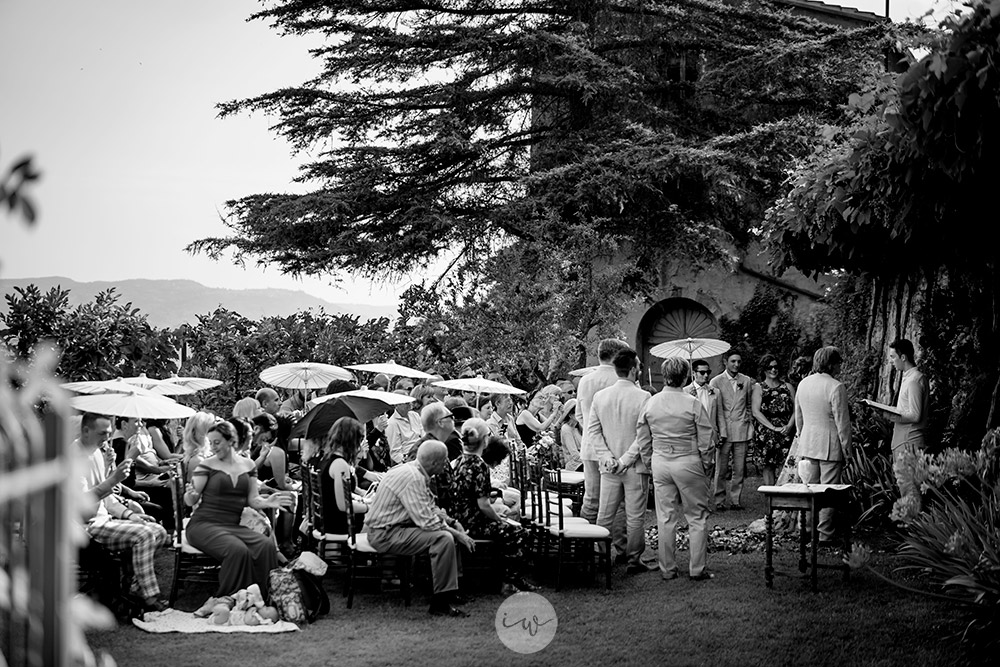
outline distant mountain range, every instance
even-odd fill
[[[185,323],[195,323],[198,315],[209,314],[220,306],[254,320],[269,316],[288,316],[298,311],[321,308],[329,313],[357,316],[362,321],[383,317],[396,318],[397,313],[394,307],[365,304],[332,303],[301,291],[282,289],[250,289],[238,290],[208,287],[191,280],[164,280],[132,279],[117,281],[78,282],[64,277],[41,277],[35,278],[0,279],[0,293],[6,295],[14,292],[14,286],[25,287],[34,283],[44,294],[52,287],[59,286],[69,291],[70,302],[72,306],[92,301],[98,293],[113,287],[119,295],[119,303],[130,303],[148,317],[148,321],[155,327],[173,328]],[[0,301],[0,313],[7,313],[6,298]]]

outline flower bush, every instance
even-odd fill
[[[996,429],[987,434],[979,451],[971,454],[951,448],[935,455],[912,453],[901,456],[896,466],[902,496],[893,508],[892,517],[906,527],[907,532],[900,550],[905,569],[914,569],[925,573],[933,584],[941,586],[949,596],[966,605],[970,613],[965,638],[982,651],[996,651],[1000,646],[997,631],[1000,627],[1000,482],[998,452],[1000,437]]]

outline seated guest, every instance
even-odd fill
[[[181,459],[180,455],[173,454],[164,439],[160,426],[163,422],[145,425],[141,419],[129,418],[120,423],[120,432],[127,436],[127,448],[125,456],[133,461],[134,483],[125,482],[139,492],[144,492],[156,509],[150,507],[150,514],[163,522],[168,531],[173,529],[172,497],[169,487],[170,474],[176,460]]]
[[[571,471],[579,471],[582,467],[582,461],[580,457],[580,447],[582,440],[582,426],[576,418],[575,410],[577,402],[575,398],[568,400],[565,406],[563,422],[560,427],[560,436],[559,440],[562,460],[562,468]]]
[[[562,406],[558,401],[558,391],[546,391],[550,385],[535,393],[529,402],[527,407],[521,410],[517,415],[515,422],[518,434],[526,447],[531,447],[534,443],[537,434],[559,424],[563,415]]]
[[[182,464],[186,481],[190,482],[192,473],[207,455],[207,431],[216,421],[215,415],[205,412],[198,412],[187,419],[184,429],[181,444]]]
[[[526,558],[525,549],[526,533],[519,523],[508,521],[498,515],[491,503],[492,488],[489,467],[481,456],[491,434],[485,420],[474,418],[467,421],[462,430],[463,452],[454,471],[451,491],[453,507],[451,515],[461,523],[473,538],[493,540],[498,543],[504,561],[504,581],[510,593],[514,592],[511,588],[523,591],[535,590],[534,586],[524,581],[522,575]]]
[[[319,456],[312,459],[321,469],[323,501],[324,532],[335,534],[347,534],[347,502],[352,502],[356,531],[360,532],[368,505],[359,498],[345,496],[342,478],[347,476],[352,493],[357,487],[355,465],[366,453],[367,445],[363,426],[357,420],[350,417],[341,417],[331,427],[320,451]]]
[[[236,440],[237,444],[235,448],[238,454],[249,457],[253,439],[253,428],[249,419],[243,417],[235,416],[226,420],[234,427],[236,434]]]
[[[521,492],[516,488],[510,486],[509,450],[505,440],[495,435],[491,435],[481,455],[490,470],[491,488],[499,493],[500,504],[507,508],[506,510],[498,508],[496,502],[493,503],[498,512],[510,518],[521,519]]]
[[[429,612],[434,615],[457,616],[469,616],[466,612],[453,605],[458,585],[458,562],[457,543],[472,551],[476,545],[460,524],[437,506],[429,485],[431,476],[439,473],[448,466],[447,447],[440,441],[431,440],[420,443],[415,460],[393,468],[385,474],[366,517],[367,532],[371,545],[379,552],[403,555],[416,555],[429,552],[432,570],[433,592]]]
[[[376,416],[366,425],[367,431],[366,438],[369,452],[361,464],[368,473],[379,475],[387,471],[393,465],[389,452],[389,444],[385,433],[389,418],[387,412]],[[365,487],[365,480],[358,481]],[[369,483],[376,480],[368,479]]]
[[[254,465],[250,460],[235,453],[236,435],[233,425],[220,420],[210,428],[207,435],[211,456],[204,459],[192,473],[192,482],[188,484],[183,500],[187,505],[196,507],[185,531],[191,545],[222,563],[216,596],[230,595],[256,582],[266,592],[269,572],[278,565],[277,551],[272,540],[259,533],[240,525],[243,508],[248,506],[254,509],[277,508],[290,508],[293,501],[290,495],[279,491],[266,498],[258,494]]]
[[[111,550],[131,549],[134,575],[133,589],[143,600],[147,610],[163,611],[167,604],[158,597],[160,592],[154,566],[155,548],[168,542],[168,533],[152,516],[130,509],[111,492],[128,475],[132,460],[126,458],[109,472],[104,450],[112,431],[109,417],[86,412],[82,417],[80,437],[73,443],[86,457],[86,466],[82,482],[85,490],[94,494],[98,501],[95,513],[87,522],[86,531],[91,538]]]
[[[419,411],[413,411],[413,402],[408,402],[397,405],[394,412],[390,417],[385,431],[389,447],[391,462],[395,465],[412,460],[416,450],[424,434],[422,429]],[[409,390],[396,389],[394,393],[409,397]]]
[[[435,494],[438,506],[447,512],[452,510],[451,484],[452,480],[452,466],[462,453],[461,437],[454,427],[454,415],[440,402],[433,402],[422,409],[421,416],[422,426],[426,434],[421,441],[435,440],[445,443],[448,453],[449,462],[453,463],[432,477],[431,488]]]
[[[250,420],[263,412],[261,405],[255,398],[249,397],[245,397],[236,402],[232,410],[232,417],[241,417]]]
[[[434,391],[434,388],[426,385],[419,385],[410,390],[410,396],[415,399],[414,404],[414,409],[421,412],[423,408],[432,403],[439,402],[437,396]]]

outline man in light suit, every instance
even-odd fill
[[[716,463],[714,487],[714,502],[716,511],[725,511],[726,491],[726,480],[730,472],[730,457],[732,457],[732,479],[728,494],[731,509],[742,510],[741,495],[744,477],[748,442],[753,438],[753,424],[751,408],[751,378],[739,372],[741,357],[740,352],[730,351],[725,358],[726,369],[711,380],[710,385],[718,394],[719,405],[725,424],[725,432],[719,431],[719,446],[716,451]]]
[[[721,438],[727,437],[726,423],[719,405],[719,393],[709,385],[710,364],[703,359],[696,359],[691,362],[693,381],[683,389],[697,398],[706,409],[713,430],[712,441],[713,448],[718,449]],[[706,471],[706,475],[712,493],[714,484],[715,474],[715,462],[714,457]]]
[[[805,484],[839,484],[845,463],[853,454],[851,438],[852,433],[846,388],[835,376],[839,373],[842,359],[837,347],[830,346],[817,349],[813,359],[813,373],[800,382],[795,399],[795,423],[799,434],[798,455],[803,458],[798,469]],[[818,530],[821,544],[832,542],[834,533],[833,514],[831,509],[820,510]]]
[[[588,439],[588,429],[591,406],[595,393],[616,383],[619,378],[611,361],[619,351],[629,349],[625,343],[616,339],[608,338],[600,341],[598,348],[599,367],[581,379],[577,389],[577,401],[575,412],[577,420],[583,429],[580,451],[584,474],[584,495],[582,501],[581,516],[591,523],[596,523],[599,504],[601,480],[598,457]]]
[[[614,535],[613,522],[624,499],[626,526],[626,542],[624,550],[628,561],[627,574],[635,574],[650,571],[640,560],[645,547],[644,521],[649,485],[649,470],[640,458],[634,465],[622,470],[617,470],[617,462],[635,440],[638,417],[650,394],[635,385],[640,371],[640,364],[635,351],[628,349],[617,353],[612,362],[618,378],[615,384],[599,391],[593,396],[588,427],[588,438],[597,456],[601,472],[601,481],[597,524],[608,529]]]

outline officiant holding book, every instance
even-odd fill
[[[916,366],[914,358],[914,347],[911,341],[904,339],[899,339],[889,344],[889,359],[895,369],[901,373],[900,388],[896,405],[898,413],[886,412],[887,418],[894,423],[891,445],[894,461],[898,459],[905,450],[922,450],[926,448],[926,430],[929,413],[929,385],[927,377]]]

